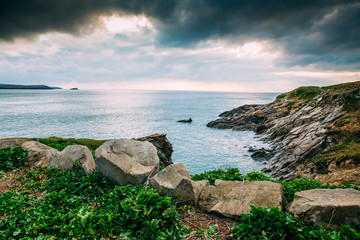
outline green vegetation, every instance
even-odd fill
[[[27,155],[27,153],[25,149],[21,147],[7,147],[5,148],[1,148],[0,151],[0,170],[8,171],[11,170],[18,168],[22,166],[26,163]]]
[[[312,158],[307,160],[306,164],[313,164],[316,172],[321,173],[319,174],[324,174],[328,173],[328,167],[330,163],[334,162],[338,165],[343,162],[348,160],[352,160],[355,164],[360,164],[360,143],[352,142],[351,143],[345,142],[345,143],[332,147],[331,149],[325,152],[318,154]]]
[[[239,223],[235,223],[232,230],[232,236],[237,239],[252,240],[260,240],[258,239],[269,240],[287,239],[290,240],[301,239],[305,240],[318,239],[324,240],[347,239],[360,239],[360,234],[353,229],[347,226],[343,226],[339,232],[329,229],[326,230],[321,227],[312,227],[305,225],[302,221],[286,212],[284,213],[277,208],[257,208],[252,205],[249,213],[240,215]]]
[[[42,143],[58,150],[61,151],[66,147],[69,145],[84,145],[88,147],[91,151],[95,151],[99,146],[103,144],[106,140],[83,139],[66,138],[52,137],[48,137],[50,138],[35,138],[32,140]]]
[[[354,185],[350,184],[346,184],[341,186],[327,185],[322,185],[319,181],[315,180],[305,179],[296,179],[292,181],[286,182],[280,181],[276,181],[270,178],[264,174],[259,172],[253,172],[249,173],[244,176],[239,171],[239,169],[230,167],[224,170],[220,169],[216,170],[208,171],[198,174],[192,175],[192,180],[196,181],[205,180],[209,180],[210,184],[214,185],[216,179],[227,181],[241,181],[244,179],[250,181],[270,181],[280,183],[283,187],[285,199],[289,204],[293,201],[295,193],[301,191],[314,189],[325,188],[354,188],[360,190],[360,188]]]
[[[141,186],[116,186],[111,183],[96,173],[92,175],[84,173],[81,169],[74,169],[70,171],[61,171],[54,169],[39,169],[29,173],[17,181],[25,183],[20,191],[13,190],[0,194],[0,216],[4,216],[0,223],[0,239],[53,239],[57,238],[64,239],[90,239],[111,238],[132,239],[180,239],[184,236],[183,229],[178,223],[178,213],[170,198],[161,196],[153,189]]]
[[[281,94],[275,98],[279,101],[281,100],[284,99],[293,99],[297,98],[299,100],[303,100],[307,101],[312,99],[323,91],[322,89],[323,88],[310,86],[311,87],[302,87],[296,88],[295,90],[285,93]]]

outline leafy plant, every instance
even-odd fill
[[[238,168],[235,168],[229,167],[224,170],[222,169],[213,170],[209,171],[205,171],[202,173],[196,174],[191,176],[192,181],[209,180],[210,184],[214,185],[216,179],[232,181],[238,180],[236,181],[242,181],[244,177],[240,172]]]
[[[88,174],[79,169],[74,169],[67,171],[62,171],[55,169],[38,169],[28,173],[24,178],[19,180],[23,182],[22,190],[5,192],[0,194],[0,216],[7,216],[0,221],[0,239],[53,239],[57,238],[64,239],[99,239],[103,238],[136,239],[181,239],[185,233],[184,229],[178,224],[178,214],[175,207],[170,198],[161,196],[153,189],[141,186],[116,186],[98,174]]]
[[[280,239],[297,240],[304,240],[319,239],[323,240],[350,239],[359,239],[360,234],[356,232],[356,230],[348,226],[343,226],[340,231],[340,233],[331,229],[325,229],[319,226],[314,226],[312,227],[305,224],[295,216],[291,216],[288,212],[282,212],[277,208],[257,208],[252,205],[249,214],[240,214],[239,223],[235,223],[232,230],[232,236],[237,239],[252,240],[259,240],[257,239],[269,240],[273,239],[276,240]]]
[[[0,170],[8,171],[11,170],[15,169],[22,166],[26,163],[27,157],[27,150],[21,147],[7,147],[5,148],[1,148],[0,151]]]

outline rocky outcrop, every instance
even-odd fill
[[[49,166],[52,161],[57,153],[59,153],[59,151],[55,149],[43,144],[36,141],[26,141],[20,146],[26,149],[28,153],[27,158],[28,163],[29,167],[44,167]]]
[[[165,167],[173,163],[172,161],[172,157],[173,149],[172,145],[169,141],[166,136],[166,134],[157,134],[159,133],[137,139],[135,140],[142,141],[147,141],[151,143],[156,147],[158,156],[160,160],[160,166]]]
[[[307,223],[331,227],[335,228],[339,228],[343,225],[347,225],[360,228],[360,191],[353,189],[316,189],[314,190],[309,190],[295,193],[295,198],[290,207],[290,211],[292,214],[296,214]]]
[[[95,156],[96,170],[100,172],[103,176],[120,185],[141,185],[146,182],[146,180],[159,171],[159,160],[156,148],[149,142],[144,142],[128,139],[122,139],[118,140],[110,140],[101,145],[95,152]]]
[[[84,171],[90,173],[92,173],[95,169],[95,164],[94,159],[91,152],[88,148],[88,147],[80,145],[71,145],[69,146],[68,146],[62,151],[55,154],[54,158],[50,164],[50,167],[56,168],[62,170],[69,170],[73,168],[74,164],[79,164]]]
[[[229,181],[215,180],[215,186],[207,186],[202,192],[199,199],[199,206],[207,211],[221,214],[228,217],[236,217],[243,213],[249,213],[251,204],[257,207],[278,207],[281,211],[285,200],[284,199],[283,190],[281,184],[265,181],[250,182],[248,181]]]
[[[209,185],[208,181],[195,182],[191,180],[190,175],[188,171],[182,163],[177,163],[169,166],[164,169],[151,178],[149,182],[151,187],[158,190],[161,195],[172,196],[175,201],[180,202],[187,202],[185,201],[197,202],[198,197],[205,186]]]
[[[26,140],[27,142],[27,139],[21,138],[17,138],[13,139],[1,139],[0,142],[0,150],[1,148],[10,147],[16,147],[21,146]]]
[[[263,105],[245,105],[221,114],[219,119],[209,123],[207,126],[221,129],[244,130],[251,130],[261,135],[263,140],[271,143],[271,147],[273,156],[269,162],[267,169],[263,169],[271,172],[271,177],[283,180],[288,180],[292,179],[296,168],[304,163],[306,159],[312,158],[317,154],[327,150],[337,144],[348,141],[359,139],[360,126],[359,122],[360,118],[360,96],[360,82],[345,84],[322,88],[314,87],[305,87],[299,88],[291,92],[280,95],[274,102]]]

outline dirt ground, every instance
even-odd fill
[[[180,224],[185,225],[191,228],[194,232],[189,235],[186,239],[190,240],[211,239],[215,239],[224,240],[235,239],[230,236],[232,227],[234,222],[234,220],[209,213],[205,212],[198,208],[188,207],[188,209],[179,209],[180,219]],[[214,233],[208,230],[209,226],[213,226],[215,225],[216,227],[215,235]]]

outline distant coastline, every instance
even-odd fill
[[[44,85],[24,85],[8,84],[0,84],[0,89],[26,89],[43,90],[50,90],[54,89],[54,88]],[[60,88],[55,88],[58,89]]]

